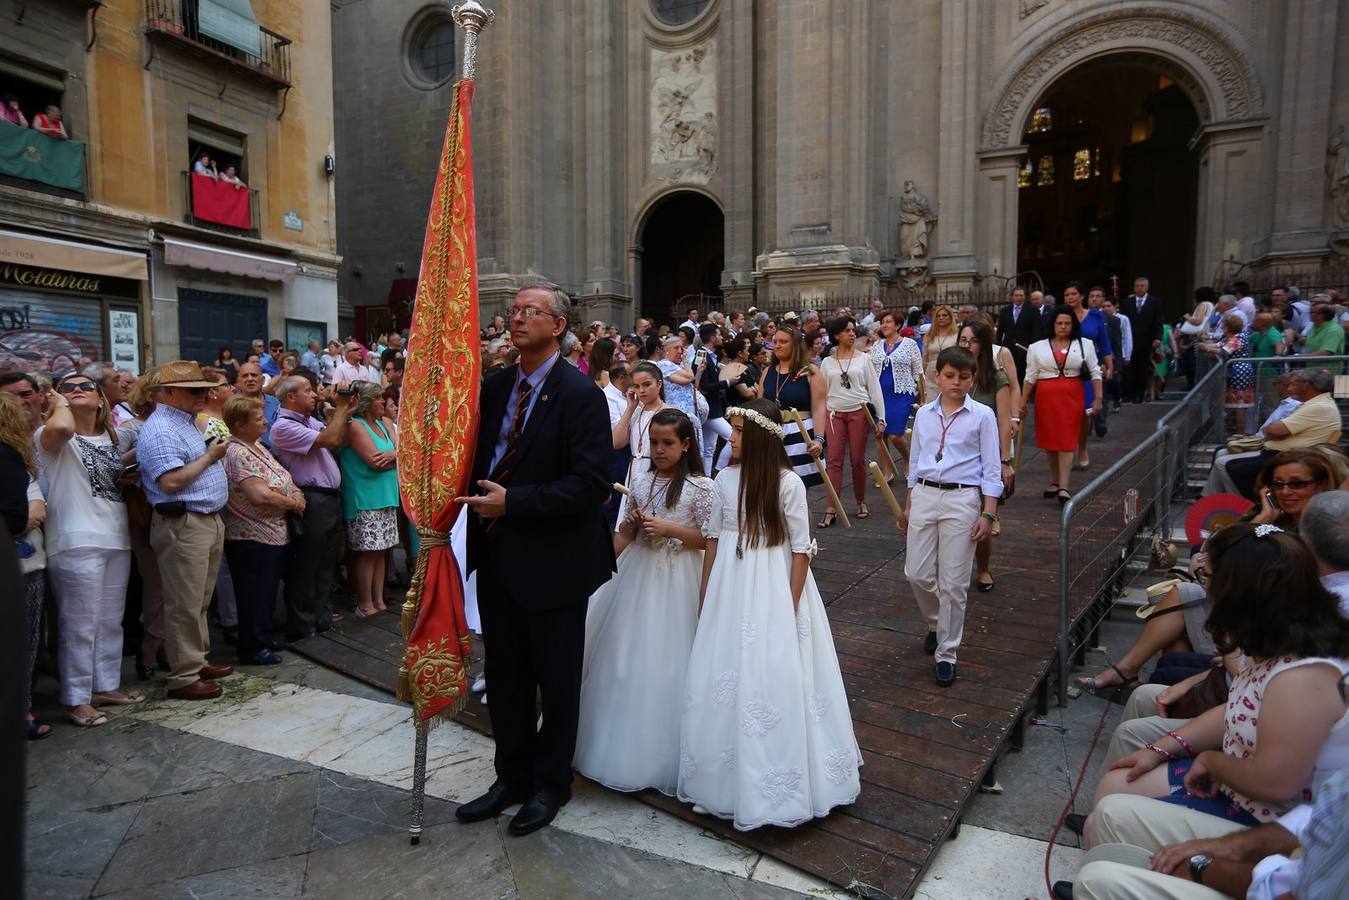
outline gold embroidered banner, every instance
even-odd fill
[[[479,399],[481,385],[474,187],[472,175],[470,113],[474,83],[466,80],[456,84],[427,223],[399,415],[398,473],[404,508],[417,531],[421,548],[401,620],[407,645],[399,679],[398,698],[413,701],[416,721],[451,715],[463,707],[467,691],[466,668],[472,654],[465,614],[461,574],[446,539],[459,510],[452,498],[466,493],[477,439]]]

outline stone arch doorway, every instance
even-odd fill
[[[1128,294],[1135,275],[1147,274],[1158,293],[1181,307],[1194,289],[1199,160],[1193,141],[1201,124],[1199,111],[1169,65],[1152,54],[1122,52],[1090,60],[1060,75],[1036,98],[1022,127],[1023,153],[1017,169],[1017,271],[1037,271],[1049,291],[1058,294],[1068,279],[1105,286],[1108,294],[1116,277],[1121,296]]]
[[[717,203],[703,193],[685,190],[673,192],[658,199],[649,209],[640,228],[637,254],[640,290],[638,314],[660,324],[675,325],[685,319],[685,306],[707,306],[708,300],[682,300],[692,296],[719,297],[724,261],[724,215]]]

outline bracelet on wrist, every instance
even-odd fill
[[[986,519],[990,522],[996,522],[997,518],[996,514],[987,512],[980,512],[980,518]]]
[[[1159,747],[1152,743],[1148,743],[1144,745],[1146,749],[1148,749],[1156,753],[1169,761],[1174,761],[1178,758],[1176,755],[1164,749]]]
[[[1173,739],[1187,752],[1193,757],[1198,755],[1193,745],[1187,740],[1174,731],[1167,731],[1166,734]]]

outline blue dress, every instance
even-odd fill
[[[1091,308],[1080,324],[1080,335],[1082,339],[1092,341],[1095,347],[1097,358],[1104,370],[1104,356],[1114,356],[1114,351],[1111,346],[1107,324],[1104,314],[1100,309]],[[1084,379],[1085,396],[1084,403],[1086,408],[1090,408],[1095,398],[1093,383]]]
[[[670,375],[681,370],[683,366],[668,360],[660,360],[656,364],[664,376],[664,398],[667,403],[685,412],[696,425],[698,421],[694,396],[694,387],[692,383],[684,384],[677,384],[669,379]]]
[[[910,338],[901,338],[892,345],[882,340],[873,345],[870,354],[873,364],[879,368],[879,379],[885,407],[886,435],[904,436],[912,408],[917,398],[917,384],[912,374],[911,360],[916,359],[921,372],[921,347]],[[896,373],[898,369],[900,384],[896,388]]]

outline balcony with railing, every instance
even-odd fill
[[[153,41],[175,46],[219,63],[277,89],[291,87],[290,39],[258,24],[247,0],[145,0],[147,34]]]
[[[259,192],[253,189],[189,171],[182,171],[182,176],[186,211],[184,221],[195,226],[230,234],[260,237],[259,218],[260,207]]]

